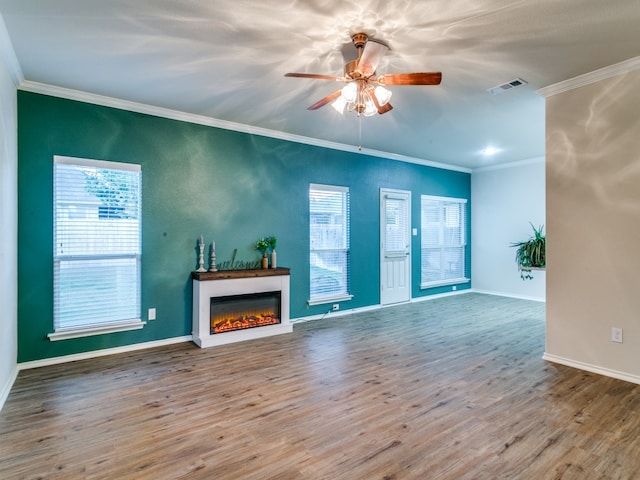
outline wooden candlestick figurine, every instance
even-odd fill
[[[202,235],[200,235],[198,246],[199,248],[199,257],[198,268],[195,272],[205,272],[207,271],[205,267],[204,266],[204,239]]]

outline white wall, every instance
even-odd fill
[[[545,224],[545,170],[544,157],[505,166],[473,170],[471,178],[472,272],[472,284],[474,290],[484,292],[543,301],[545,297],[546,271],[534,271],[532,280],[521,280],[515,261],[515,249],[511,247],[511,243],[525,240],[534,233],[529,222],[538,227]]]
[[[0,17],[0,41],[4,46],[4,51],[0,53],[0,409],[2,408],[17,373],[17,206],[17,124],[16,79],[10,73],[6,58],[7,38],[2,17]]]
[[[584,369],[640,383],[640,117],[640,56],[633,71],[589,84],[582,82],[575,88],[554,94],[546,99],[547,124],[546,169],[548,234],[547,238],[548,278],[547,301],[547,341],[545,358]],[[623,328],[623,343],[612,343],[611,327]]]

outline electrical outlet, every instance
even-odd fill
[[[148,320],[155,320],[156,318],[156,308],[149,308],[148,311]]]
[[[334,311],[340,310],[339,309],[339,304],[333,304],[332,309]]]
[[[611,341],[614,342],[619,343],[623,343],[623,333],[622,328],[613,327],[611,330]]]

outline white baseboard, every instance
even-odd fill
[[[484,290],[475,289],[470,290],[475,293],[478,293],[492,295],[507,297],[517,299],[528,300],[542,302],[546,302],[546,298],[542,297],[537,297],[522,295],[518,295],[510,293]]]
[[[455,296],[471,293],[474,291],[471,289],[463,289],[461,290],[451,291],[438,294],[427,295],[423,296],[415,297],[410,300],[411,303],[433,300],[440,298]],[[392,304],[387,306],[393,306]]]
[[[0,391],[0,410],[1,412],[17,377],[19,370],[16,365],[11,373],[5,384]]]
[[[18,370],[23,370],[69,362],[88,359],[122,353],[126,353],[145,349],[192,341],[192,335],[177,337],[160,340],[141,343],[87,352],[26,362],[17,364]]]
[[[290,321],[293,324],[298,323],[302,323],[310,321],[317,320],[325,318],[331,318],[349,315],[354,313],[358,313],[368,311],[376,310],[382,308],[379,304],[371,306],[349,309],[333,311],[334,310],[330,310],[325,313],[295,318],[291,318]]]
[[[547,361],[583,370],[601,375],[626,381],[631,383],[640,384],[640,376],[633,375],[618,371],[578,361],[551,354],[545,352],[542,358]]]
[[[397,303],[385,305],[378,304],[374,305],[350,309],[334,311],[330,310],[325,313],[310,316],[300,317],[290,319],[292,324],[322,319],[327,317],[331,318],[369,311],[398,306],[407,303],[412,303],[426,301],[446,297],[470,293],[471,289],[466,289],[462,290],[454,291],[444,293],[411,298],[408,302]]]

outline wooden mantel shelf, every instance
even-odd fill
[[[192,272],[192,279],[200,281],[243,278],[264,277],[286,275],[290,275],[290,269],[288,268],[279,267],[274,269],[253,269],[231,270],[226,270],[214,272]]]

